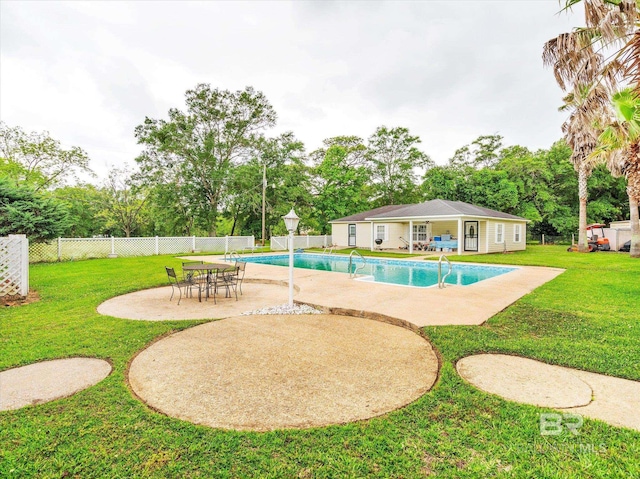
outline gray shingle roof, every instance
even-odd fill
[[[491,217],[505,219],[521,220],[525,221],[525,219],[517,216],[483,207],[473,205],[465,202],[436,199],[417,204],[410,205],[379,213],[374,210],[364,213],[364,218],[374,218],[376,219],[389,218],[432,217],[457,215]]]
[[[330,222],[354,222],[363,221],[367,218],[373,215],[388,213],[407,207],[412,205],[388,205],[371,210],[367,211],[345,217],[333,220]]]

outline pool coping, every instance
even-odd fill
[[[469,285],[461,286],[448,284],[444,289],[429,287],[410,287],[385,283],[354,281],[345,273],[295,268],[294,283],[299,289],[293,297],[296,302],[313,306],[329,312],[342,311],[354,316],[367,317],[384,316],[406,322],[418,327],[446,325],[480,325],[525,295],[563,273],[565,269],[533,266],[507,265],[492,265],[488,266],[502,266],[515,268],[513,271]],[[246,279],[288,281],[288,267],[249,263],[246,269]],[[222,256],[184,256],[184,258],[211,261],[221,260]],[[477,266],[479,263],[463,263]]]
[[[411,266],[427,266],[427,269],[435,271],[438,265],[438,260],[406,258],[366,257],[366,264],[376,265],[403,266],[403,263],[410,263]],[[376,276],[362,272],[357,277],[351,278],[357,281],[370,282],[378,284],[385,284],[395,286],[413,288],[429,288],[438,287],[437,283],[421,286],[413,284],[404,284],[374,280]],[[483,269],[496,270],[505,269],[510,271],[520,267],[499,264],[473,263],[458,261],[450,264],[471,268],[469,269]],[[330,256],[317,253],[301,252],[303,253],[295,253],[296,256],[305,255],[305,257],[313,256],[320,257],[324,256],[326,259],[337,260],[343,263],[348,263],[349,259],[346,255],[334,255]],[[247,262],[251,264],[268,264],[258,261],[252,261],[253,258],[265,258],[269,257],[286,258],[288,261],[288,254],[272,252],[274,253],[247,257]],[[476,282],[464,285],[450,282],[447,285],[467,286]],[[354,266],[360,265],[360,259],[354,258]],[[446,264],[442,271],[444,276],[447,276]],[[321,270],[323,271],[345,273],[345,271],[341,271]],[[478,281],[483,281],[490,278],[486,278]],[[314,269],[312,268],[299,268],[302,269]],[[283,267],[283,265],[273,265],[276,266]],[[497,274],[505,274],[505,271]]]

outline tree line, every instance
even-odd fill
[[[261,235],[263,190],[266,208],[265,222],[267,235],[286,233],[281,218],[293,205],[301,219],[300,230],[319,234],[330,233],[329,221],[380,206],[413,203],[436,198],[464,201],[531,219],[530,232],[569,237],[577,231],[579,203],[577,177],[571,160],[572,150],[563,139],[545,149],[534,151],[519,145],[505,146],[500,134],[485,135],[458,149],[445,165],[436,165],[420,147],[420,138],[411,134],[408,128],[380,126],[366,139],[355,136],[341,136],[325,139],[320,147],[308,153],[292,132],[269,136],[278,116],[264,95],[250,87],[237,91],[220,90],[203,83],[186,92],[186,109],[171,108],[166,119],[145,118],[134,132],[142,151],[136,159],[137,169],[115,168],[98,184],[77,181],[77,173],[90,174],[87,154],[80,148],[65,149],[46,133],[25,133],[21,128],[0,124],[0,235],[25,232],[34,242],[59,237],[124,236]],[[629,210],[624,178],[615,178],[603,167],[596,167],[587,184],[591,199],[587,213],[590,221],[606,222],[628,218]]]

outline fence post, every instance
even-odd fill
[[[16,256],[18,257],[20,262],[19,267],[20,272],[18,288],[19,288],[18,294],[25,297],[28,295],[29,285],[29,259],[28,240],[26,235],[21,234],[17,235],[8,235],[9,240],[8,247],[11,251],[15,247]],[[10,251],[10,257],[13,256]],[[8,279],[6,283],[10,283]]]
[[[546,235],[542,234],[542,245],[545,245],[545,236]]]
[[[192,236],[192,252],[195,252],[196,250],[196,236],[194,236],[196,235]]]
[[[323,245],[325,248],[328,246],[328,239],[326,233],[324,236],[324,240]]]
[[[309,248],[310,244],[309,235],[307,235],[306,240],[306,247]]]
[[[111,258],[117,258],[117,254],[115,252],[115,239],[112,235],[110,239],[111,241],[111,253],[106,257]]]
[[[21,273],[20,294],[25,297],[28,295],[29,287],[29,259],[28,238],[24,235],[18,235],[22,237],[21,239]]]
[[[250,238],[250,242],[249,246],[250,248],[254,248],[255,244],[255,237],[253,234]]]
[[[229,243],[229,239],[228,235],[226,236],[225,237],[225,254],[229,253],[228,252]]]
[[[159,239],[157,235],[155,237],[155,255],[159,255]]]
[[[57,254],[58,260],[60,263],[62,254],[61,243],[61,238],[59,237],[57,241]]]

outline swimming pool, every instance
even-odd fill
[[[358,270],[359,280],[416,287],[431,287],[438,284],[437,261],[414,261],[372,258],[366,258],[366,267]],[[446,280],[447,284],[468,285],[518,269],[511,267],[476,265],[454,263],[452,272]],[[294,258],[294,267],[298,268],[348,273],[349,259],[347,255],[325,255],[305,253],[295,253]],[[272,255],[248,257],[242,257],[243,261],[254,263],[284,266],[289,266],[289,258],[287,254],[281,255]],[[353,259],[352,270],[362,264],[362,260],[358,257]],[[448,270],[447,265],[443,265],[443,276]]]

